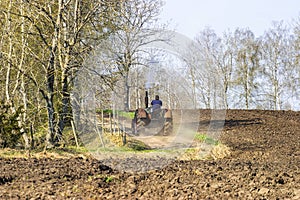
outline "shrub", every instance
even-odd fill
[[[4,148],[9,147],[15,147],[22,134],[20,131],[20,128],[18,124],[18,119],[22,112],[22,106],[19,107],[15,112],[11,112],[11,105],[9,105],[2,103],[0,106],[0,147]]]

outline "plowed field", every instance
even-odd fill
[[[229,110],[226,115],[225,124],[220,138],[220,142],[230,148],[230,155],[224,158],[215,160],[200,160],[186,161],[178,160],[170,163],[163,168],[142,173],[132,173],[116,170],[105,165],[103,161],[87,157],[80,157],[60,158],[48,157],[38,158],[34,157],[22,158],[0,158],[0,199],[296,199],[300,199],[300,112],[285,111]],[[204,119],[199,119],[200,127],[206,126]],[[138,165],[142,160],[132,159],[131,163]],[[158,157],[156,162],[162,162]]]

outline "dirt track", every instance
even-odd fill
[[[229,110],[227,114],[225,124],[220,141],[230,147],[231,155],[223,159],[200,161],[177,161],[171,163],[161,170],[144,173],[134,174],[116,171],[104,165],[100,161],[90,158],[53,159],[49,158],[9,159],[0,158],[0,199],[89,199],[225,199],[300,199],[300,112],[282,111],[275,112],[271,111],[251,111]],[[205,126],[205,119],[200,119],[201,127]],[[132,160],[133,165],[136,160]]]

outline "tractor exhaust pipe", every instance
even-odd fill
[[[149,108],[148,107],[149,102],[148,91],[145,91],[145,108]]]

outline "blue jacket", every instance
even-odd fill
[[[151,105],[158,105],[162,106],[162,101],[160,100],[152,100]]]

